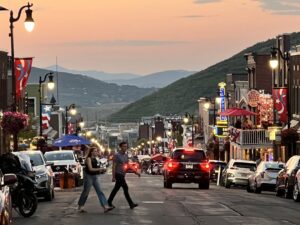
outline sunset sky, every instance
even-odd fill
[[[27,33],[24,28],[25,11],[19,21],[15,23],[15,57],[35,56],[33,65],[37,67],[45,67],[55,64],[57,56],[59,65],[70,69],[83,70],[96,70],[108,72],[129,72],[144,75],[149,73],[173,69],[201,70],[242,50],[260,41],[275,37],[279,34],[300,31],[300,0],[294,0],[85,0],[33,0],[33,15],[36,25],[32,33]],[[9,11],[0,11],[0,49],[10,53],[9,24]],[[1,0],[1,6],[13,10],[15,17],[19,8],[28,2],[19,0]]]

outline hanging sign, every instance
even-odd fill
[[[255,107],[259,106],[258,105],[260,94],[257,90],[250,90],[247,95],[248,97],[248,105],[255,108]]]

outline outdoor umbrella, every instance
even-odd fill
[[[244,109],[238,108],[231,108],[229,109],[228,109],[224,111],[219,113],[220,116],[247,116],[256,115],[254,116],[258,115],[257,113],[249,111]]]
[[[58,139],[54,140],[53,145],[53,146],[60,147],[71,146],[82,145],[86,145],[91,144],[89,140],[85,139],[85,138],[74,135],[66,135]]]
[[[155,154],[157,155],[153,155],[151,158],[152,160],[161,161],[163,160],[164,156],[161,154]]]

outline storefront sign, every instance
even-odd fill
[[[226,107],[225,96],[225,89],[226,83],[222,82],[218,84],[218,85],[220,89],[219,88],[220,92],[219,90],[220,96],[220,106],[221,112],[225,111]],[[225,116],[220,116],[220,120],[223,121],[227,121],[227,117]]]
[[[247,95],[248,97],[248,105],[252,107],[257,107],[258,105],[260,94],[257,90],[250,90]]]

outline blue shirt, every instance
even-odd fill
[[[116,153],[114,157],[115,169],[115,174],[117,174],[124,175],[124,177],[126,173],[124,169],[125,164],[129,163],[128,162],[128,157],[126,153],[123,154],[119,152],[117,153]]]

